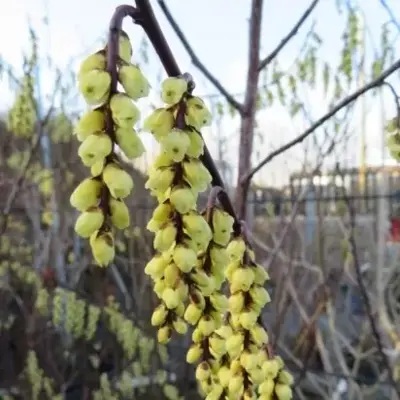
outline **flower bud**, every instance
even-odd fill
[[[241,352],[243,347],[244,339],[242,335],[243,334],[237,333],[227,338],[226,343],[226,347],[227,351],[231,357],[232,358],[234,358],[238,356]]]
[[[267,343],[268,343],[268,335],[264,328],[261,326],[257,324],[256,324],[251,328],[250,332],[251,338],[253,341],[257,346],[261,346]]]
[[[120,58],[127,63],[129,63],[132,57],[132,48],[131,43],[128,36],[124,31],[120,31],[119,40],[119,53],[118,53]]]
[[[105,159],[101,159],[92,165],[90,169],[91,169],[91,174],[93,177],[97,177],[102,174],[105,162]]]
[[[215,335],[212,335],[209,339],[209,343],[210,349],[213,353],[215,358],[219,359],[221,357],[225,354],[226,354],[226,344],[225,340]]]
[[[201,130],[204,126],[208,126],[211,122],[211,113],[207,108],[203,100],[198,97],[191,97],[187,102],[186,121],[188,125],[192,126],[198,130]]]
[[[165,269],[164,274],[165,284],[169,287],[174,287],[176,283],[180,277],[180,270],[176,265],[175,263],[170,263]]]
[[[248,268],[238,268],[233,272],[230,289],[232,293],[236,293],[238,291],[245,291],[247,292],[250,288],[254,281],[254,273],[252,269]]]
[[[212,237],[212,233],[211,229],[205,219],[201,216],[195,212],[184,215],[182,218],[184,227],[188,233],[188,234],[196,243],[209,242]]]
[[[74,132],[77,136],[78,140],[81,141],[85,140],[89,135],[95,134],[104,131],[105,127],[105,120],[104,113],[100,110],[91,110],[82,115],[82,116],[75,127]]]
[[[262,383],[264,380],[264,375],[262,371],[259,367],[256,368],[250,371],[248,371],[251,378],[252,382],[254,385],[258,385]]]
[[[246,371],[250,371],[254,369],[258,366],[258,356],[253,354],[246,351],[240,355],[240,362],[243,367]]]
[[[153,244],[155,249],[161,252],[166,251],[174,244],[176,237],[177,233],[177,229],[173,223],[168,223],[168,224],[157,232],[154,239],[154,243]]]
[[[111,78],[108,72],[99,70],[96,69],[85,73],[80,76],[79,83],[79,89],[88,104],[93,106],[97,105],[101,105],[105,103],[109,97],[111,82]]]
[[[288,371],[282,370],[281,370],[278,376],[278,382],[289,386],[293,385],[294,381],[293,377]]]
[[[91,207],[96,206],[100,198],[101,191],[102,185],[101,181],[89,178],[87,178],[79,184],[73,192],[70,197],[70,202],[73,207],[82,212],[86,210]]]
[[[175,263],[182,272],[187,273],[191,271],[196,264],[197,260],[197,256],[195,251],[188,247],[182,244],[175,245],[173,252],[173,259]]]
[[[163,193],[172,185],[173,180],[175,176],[175,170],[171,167],[167,167],[165,168],[161,168],[151,172],[145,186],[148,189]]]
[[[257,313],[253,311],[245,311],[240,314],[239,321],[242,327],[247,330],[251,330],[256,323],[258,318],[258,313]]]
[[[275,386],[275,394],[278,400],[291,400],[293,396],[292,389],[288,386],[284,384],[277,383]]]
[[[168,264],[164,258],[160,255],[155,255],[146,265],[144,272],[148,275],[149,275],[154,279],[160,278],[164,276],[164,271]]]
[[[215,321],[211,316],[207,315],[203,315],[200,319],[198,323],[198,329],[206,336],[212,335],[210,334],[215,331],[217,327]]]
[[[112,152],[112,142],[109,136],[105,133],[96,134],[90,135],[79,145],[78,154],[82,161],[85,166],[90,167],[96,163],[103,160],[107,156]]]
[[[202,162],[196,159],[191,159],[191,160],[183,162],[184,179],[193,189],[199,192],[202,192],[206,190],[208,186],[212,181],[212,177],[210,173],[207,169]]]
[[[232,261],[242,261],[244,254],[246,250],[246,245],[244,241],[240,236],[239,238],[233,239],[228,245],[226,249],[229,257]]]
[[[170,218],[173,212],[173,208],[169,202],[165,203],[163,203],[158,205],[154,210],[153,213],[152,218],[163,223],[167,222]]]
[[[115,256],[115,251],[113,235],[109,232],[103,232],[95,231],[90,237],[90,243],[93,255],[97,263],[101,266],[107,266],[113,260]]]
[[[187,149],[186,154],[190,157],[195,158],[199,158],[204,152],[204,141],[200,134],[195,131],[188,132],[188,133],[190,141],[189,147]]]
[[[160,140],[165,137],[169,134],[173,128],[175,120],[172,111],[168,110],[164,108],[160,108],[155,110],[152,114],[145,119],[143,125],[143,130],[147,131],[153,134],[157,140],[161,141]]]
[[[205,400],[218,400],[220,399],[222,394],[223,394],[223,387],[219,384],[215,384],[212,386],[212,390],[207,395]]]
[[[254,271],[255,276],[254,279],[254,283],[258,285],[264,285],[265,281],[269,280],[269,276],[267,272],[263,266],[259,265],[258,265],[253,269]]]
[[[116,141],[118,145],[126,156],[127,158],[132,159],[142,156],[145,151],[145,147],[144,147],[143,143],[137,133],[134,129],[121,128],[117,128],[115,131]]]
[[[201,346],[198,344],[193,344],[189,349],[187,353],[186,360],[189,364],[193,364],[197,362],[200,357],[201,357],[203,352],[202,351]]]
[[[172,189],[169,199],[171,203],[180,214],[185,214],[192,210],[196,208],[196,198],[193,192],[190,188],[186,187],[176,187]]]
[[[78,79],[80,79],[82,75],[83,75],[88,72],[95,70],[105,70],[106,68],[106,55],[104,50],[102,50],[90,55],[81,63],[78,74]]]
[[[202,381],[207,380],[211,375],[211,368],[210,364],[206,361],[202,361],[196,368],[196,370],[195,375],[197,380]]]
[[[173,326],[175,330],[178,334],[186,334],[187,330],[187,324],[181,318],[177,318],[174,322],[173,320]]]
[[[266,379],[265,381],[261,383],[258,390],[261,395],[269,396],[273,396],[272,395],[274,391],[275,384],[273,380],[274,379]]]
[[[259,286],[255,286],[250,289],[249,293],[254,304],[261,308],[271,301],[271,300],[270,296],[268,292],[264,287]]]
[[[229,262],[229,258],[225,248],[221,247],[217,245],[212,245],[210,249],[210,255],[213,266],[214,265],[223,270],[225,267]]]
[[[190,143],[189,135],[186,132],[179,129],[172,129],[161,141],[161,149],[169,158],[175,162],[181,162],[185,156]]]
[[[231,235],[233,231],[233,224],[234,220],[232,216],[231,216],[226,212],[218,208],[214,208],[212,216],[213,232],[213,241],[218,244],[222,246],[226,246],[229,242]]]
[[[264,362],[262,366],[262,370],[266,379],[271,379],[271,380],[276,378],[279,372],[279,363],[275,360],[277,359],[272,359]]]
[[[138,66],[130,64],[132,65],[124,65],[120,67],[119,71],[118,78],[124,89],[126,93],[131,99],[136,100],[148,96],[150,89],[150,85],[147,79],[142,72]]]
[[[227,297],[223,294],[222,293],[214,292],[210,297],[210,301],[215,310],[219,312],[224,312],[227,310],[228,306],[228,301]]]
[[[225,388],[228,386],[229,382],[232,377],[232,374],[230,370],[227,366],[221,366],[217,374],[218,375],[218,379],[221,385]]]
[[[241,375],[237,375],[232,377],[228,385],[229,392],[239,396],[236,398],[240,398],[244,388],[243,385],[243,378]]]
[[[104,167],[103,174],[103,179],[113,197],[119,199],[127,197],[131,192],[134,186],[133,181],[130,175],[124,170],[114,163],[109,163]]]
[[[154,311],[151,318],[151,322],[152,326],[158,326],[163,325],[168,315],[168,311],[165,306],[166,305],[162,304],[158,306]]]
[[[164,326],[160,328],[157,333],[157,338],[159,343],[164,344],[168,343],[172,335],[172,331],[171,327],[167,326]]]
[[[240,292],[235,293],[230,296],[228,300],[229,304],[229,311],[232,313],[238,314],[239,313],[244,309],[245,301],[243,292],[238,291]]]
[[[162,277],[160,278],[153,278],[154,280],[154,291],[159,299],[162,299],[162,294],[166,287],[164,280]]]
[[[111,197],[109,205],[110,205],[111,220],[114,226],[118,229],[123,229],[127,228],[130,224],[130,216],[128,208],[122,200],[118,200]]]
[[[165,288],[162,294],[162,298],[165,304],[168,309],[173,309],[177,307],[179,303],[180,300],[179,295],[174,289],[169,288]]]
[[[227,339],[231,336],[233,335],[233,331],[230,325],[224,325],[220,327],[216,332],[218,335],[225,339]]]
[[[186,309],[185,313],[184,314],[184,318],[188,323],[195,326],[202,315],[203,312],[201,308],[198,307],[194,304],[189,304]],[[202,333],[203,335],[203,331],[198,331]]]
[[[89,209],[81,214],[77,219],[75,225],[75,232],[80,236],[84,238],[88,238],[96,231],[100,229],[104,222],[104,216],[102,210],[96,207]]]
[[[184,79],[175,77],[169,77],[162,82],[161,87],[162,90],[161,97],[164,102],[169,105],[173,105],[178,103],[182,98],[182,97],[187,90],[187,83]]]
[[[110,103],[110,107],[112,115],[113,121],[120,127],[130,129],[137,123],[140,118],[140,112],[136,105],[132,101],[126,94],[118,93],[111,96]]]

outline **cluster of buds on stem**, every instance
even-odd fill
[[[143,143],[134,128],[140,117],[140,113],[133,101],[148,95],[150,86],[148,81],[137,66],[131,63],[132,49],[128,36],[121,30],[118,45],[118,55],[114,61],[107,47],[87,57],[82,63],[78,74],[79,88],[85,100],[91,109],[82,116],[75,128],[76,137],[81,142],[78,153],[84,165],[90,168],[91,176],[82,181],[72,194],[70,198],[71,205],[81,212],[75,224],[75,230],[81,237],[90,238],[90,243],[95,261],[101,266],[106,266],[113,260],[115,253],[113,228],[124,229],[130,225],[130,215],[124,200],[132,191],[134,184],[132,178],[124,169],[116,151],[116,144],[129,159],[141,156],[144,151]],[[118,82],[122,85],[124,92],[117,92]]]
[[[281,373],[283,365],[278,358],[271,361],[267,351],[268,335],[261,321],[261,311],[270,300],[270,296],[264,286],[269,277],[264,268],[256,263],[254,252],[243,235],[238,235],[232,239],[227,248],[229,263],[225,270],[225,275],[229,284],[230,295],[228,300],[229,310],[224,326],[217,332],[226,342],[226,353],[219,364],[218,380],[223,389],[223,395],[230,399],[237,399],[288,400],[292,398],[291,383],[291,375],[285,371]],[[276,373],[271,373],[271,365],[276,366]]]
[[[185,319],[195,327],[192,336],[193,343],[187,354],[187,362],[192,363],[199,362],[196,369],[196,378],[203,393],[207,396],[207,400],[218,400],[223,394],[224,388],[220,383],[218,377],[221,363],[226,353],[225,340],[221,334],[224,315],[228,309],[228,300],[221,290],[222,285],[225,280],[224,270],[229,261],[226,249],[232,235],[234,219],[228,213],[216,206],[208,206],[206,218],[213,232],[213,237],[206,251],[199,255],[202,269],[215,283],[212,291],[200,294],[201,301],[194,301],[189,304],[185,314]],[[214,187],[210,195],[210,201],[213,197],[213,191],[221,189]]]
[[[162,84],[162,98],[166,106],[156,110],[145,120],[144,127],[153,134],[162,149],[151,168],[146,186],[159,202],[147,226],[148,230],[155,233],[154,244],[156,254],[146,266],[145,271],[154,281],[154,290],[161,302],[152,315],[152,324],[158,327],[158,340],[162,343],[168,342],[174,330],[183,335],[187,330],[187,322],[194,322],[194,303],[201,311],[205,306],[204,296],[212,294],[217,284],[215,277],[208,274],[203,268],[203,260],[200,256],[206,252],[213,236],[212,230],[204,217],[197,210],[197,200],[199,193],[204,192],[211,182],[212,177],[199,158],[204,152],[204,143],[200,132],[201,128],[209,124],[211,120],[210,113],[201,99],[190,94],[187,80],[182,77],[173,77],[165,80]]]

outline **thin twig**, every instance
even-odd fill
[[[320,118],[311,126],[299,136],[272,152],[267,156],[255,167],[241,178],[242,185],[246,185],[259,170],[274,158],[298,144],[302,142],[311,134],[339,111],[356,100],[362,95],[370,90],[380,86],[384,83],[386,79],[400,68],[400,58],[386,70],[377,78],[345,98],[334,107],[330,111]]]
[[[244,114],[244,109],[243,105],[238,102],[223,86],[211,73],[200,60],[189,43],[179,26],[172,15],[169,9],[163,0],[158,0],[158,3],[165,16],[187,52],[191,58],[192,63],[203,73],[206,77],[218,90],[227,100],[240,114]]]
[[[259,72],[266,67],[277,57],[280,52],[288,43],[298,32],[301,27],[305,22],[312,12],[320,0],[314,0],[305,11],[301,17],[298,21],[293,27],[291,31],[285,36],[274,50],[266,57],[260,62],[258,69]]]

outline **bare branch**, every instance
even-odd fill
[[[206,77],[218,90],[236,110],[238,110],[241,115],[245,111],[243,105],[236,100],[222,85],[211,73],[198,58],[190,44],[175,20],[172,15],[169,9],[163,0],[158,0],[158,3],[166,18],[180,40],[185,49],[191,57],[191,61]]]
[[[261,39],[262,7],[263,5],[263,0],[252,0],[251,7],[249,38],[248,71],[247,76],[244,110],[241,121],[239,151],[238,179],[251,167],[251,156],[253,149],[255,120],[259,73],[258,74],[259,56],[259,51]],[[238,181],[235,197],[235,206],[240,220],[245,220],[246,216],[246,212],[248,189],[247,185],[241,185]]]
[[[298,32],[301,27],[305,22],[312,12],[320,0],[313,0],[309,7],[305,10],[303,14],[296,24],[289,33],[285,36],[274,50],[266,57],[260,62],[258,69],[259,72],[266,67],[277,57],[280,52]]]
[[[299,136],[272,152],[267,156],[255,167],[241,178],[241,184],[244,185],[248,184],[254,175],[265,165],[277,156],[302,142],[311,134],[339,111],[356,100],[362,95],[370,90],[380,86],[384,84],[386,79],[400,68],[400,59],[399,59],[378,77],[369,83],[345,98],[334,107],[326,114],[319,119],[311,126]]]

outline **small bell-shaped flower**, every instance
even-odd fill
[[[82,212],[85,211],[91,207],[96,206],[100,198],[101,191],[102,185],[101,181],[95,179],[87,178],[79,184],[73,192],[70,197],[70,202],[73,207]]]
[[[79,80],[79,87],[80,91],[88,104],[93,106],[97,105],[101,105],[105,103],[109,97],[111,82],[111,78],[109,73],[105,71],[97,70],[97,69],[88,72],[82,75]]]
[[[150,88],[150,84],[138,66],[130,64],[131,65],[124,65],[120,67],[119,72],[118,78],[122,85],[126,93],[131,99],[136,100],[148,96]]]
[[[106,266],[110,264],[115,257],[115,253],[114,240],[112,234],[109,232],[103,232],[95,231],[90,238],[90,243],[93,255],[97,263],[101,266]]]
[[[78,150],[78,154],[82,161],[85,166],[90,167],[102,160],[109,155],[112,151],[112,142],[109,136],[105,133],[96,134],[90,135],[83,141]]]
[[[103,112],[99,110],[91,110],[82,115],[82,116],[75,127],[74,132],[80,142],[84,140],[90,135],[95,134],[104,131],[105,125],[105,120]]]
[[[104,215],[102,210],[97,207],[93,207],[84,212],[80,215],[76,221],[75,226],[75,232],[80,236],[84,238],[88,238],[96,231],[100,229],[104,222]]]
[[[162,90],[161,97],[164,102],[169,105],[173,105],[178,103],[180,101],[187,90],[187,83],[184,79],[180,78],[173,77],[169,77],[162,82],[161,88]]]
[[[129,159],[139,158],[145,152],[145,148],[141,140],[136,131],[132,129],[118,128],[115,132],[116,140],[118,145],[124,153]]]
[[[109,205],[110,207],[111,221],[116,228],[121,229],[126,229],[130,224],[130,216],[128,208],[122,200],[111,198]]]
[[[105,166],[103,173],[103,178],[104,182],[107,186],[111,194],[114,198],[121,199],[127,197],[131,192],[134,186],[133,181],[130,175],[124,170],[114,163],[110,163]]]
[[[110,107],[112,115],[113,121],[120,127],[130,129],[137,123],[140,118],[140,112],[136,105],[132,101],[128,96],[122,93],[118,93],[111,96],[110,102]]]

